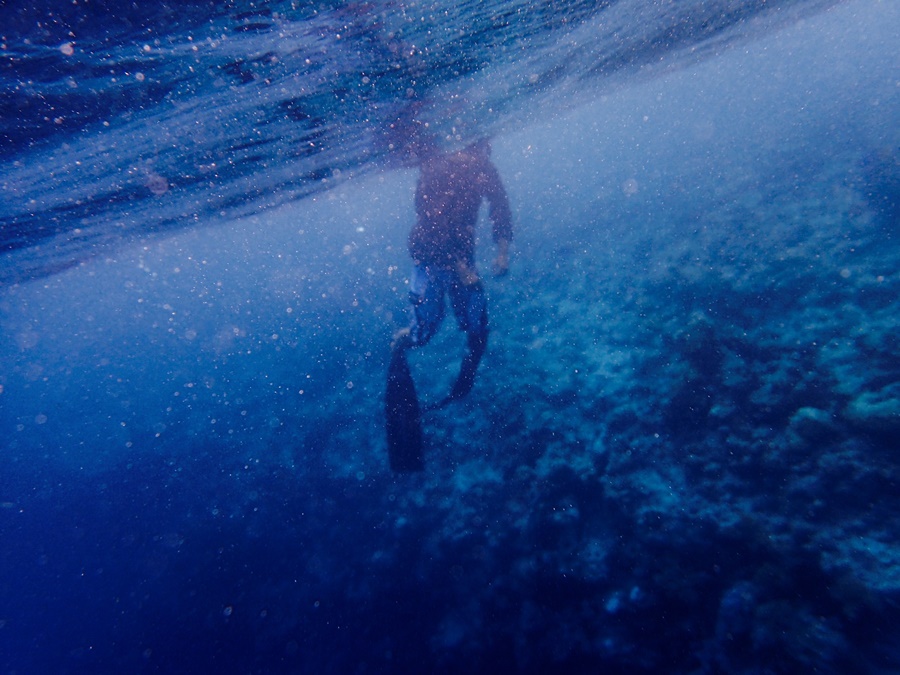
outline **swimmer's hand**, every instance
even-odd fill
[[[500,240],[498,243],[498,252],[494,262],[493,270],[496,277],[502,277],[507,275],[509,270],[509,255],[508,251],[509,245],[508,241],[504,240]]]
[[[456,269],[461,283],[465,286],[470,286],[479,282],[479,277],[477,271],[473,266],[469,266],[464,260],[460,259],[456,261]]]

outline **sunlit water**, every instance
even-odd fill
[[[10,23],[2,35],[2,128],[4,165],[0,280],[15,281],[52,272],[135,236],[246,214],[322,191],[349,177],[403,161],[404,147],[416,129],[426,125],[451,145],[541,119],[548,110],[590,99],[597,90],[713,56],[749,37],[834,4],[834,0],[791,2],[580,2],[571,0],[548,3],[411,3],[395,2],[230,4],[212,12],[208,3],[140,7],[126,17],[113,8],[14,2],[5,11]]]

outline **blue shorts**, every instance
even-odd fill
[[[483,287],[480,281],[468,286],[462,285],[456,271],[421,265],[415,265],[410,282],[410,301],[412,305],[413,315],[410,331],[412,345],[416,347],[426,345],[438,330],[445,316],[444,295],[449,295],[451,305],[460,329],[468,334],[470,345],[474,342],[486,342],[488,329],[486,299]]]

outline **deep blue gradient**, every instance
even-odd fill
[[[900,331],[898,8],[884,2],[619,2],[490,3],[142,4],[125,18],[112,3],[6,3],[3,29],[0,299],[0,673],[86,673],[887,673],[900,671],[900,462]],[[401,475],[389,471],[382,409],[391,334],[406,323],[415,176],[404,144],[427,124],[449,148],[488,133],[513,206],[516,233],[509,277],[492,279],[487,222],[479,249],[492,335],[474,389],[466,400],[424,415],[425,473]],[[410,362],[423,405],[447,395],[466,342],[450,320]]]

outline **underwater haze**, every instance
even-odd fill
[[[517,2],[140,3],[123,12],[108,2],[12,1],[0,8],[0,660],[1,673],[895,673],[900,671],[900,80],[900,4],[887,0],[652,0]],[[415,220],[415,142],[426,133],[451,150],[488,136],[513,209],[514,235],[509,275],[491,277],[489,224],[482,221],[478,256],[488,297],[491,334],[474,389],[466,399],[424,415],[425,471],[394,474],[388,464],[383,403],[391,336],[408,323],[409,231]],[[432,403],[450,391],[466,342],[449,319],[430,345],[409,355],[421,400]]]

